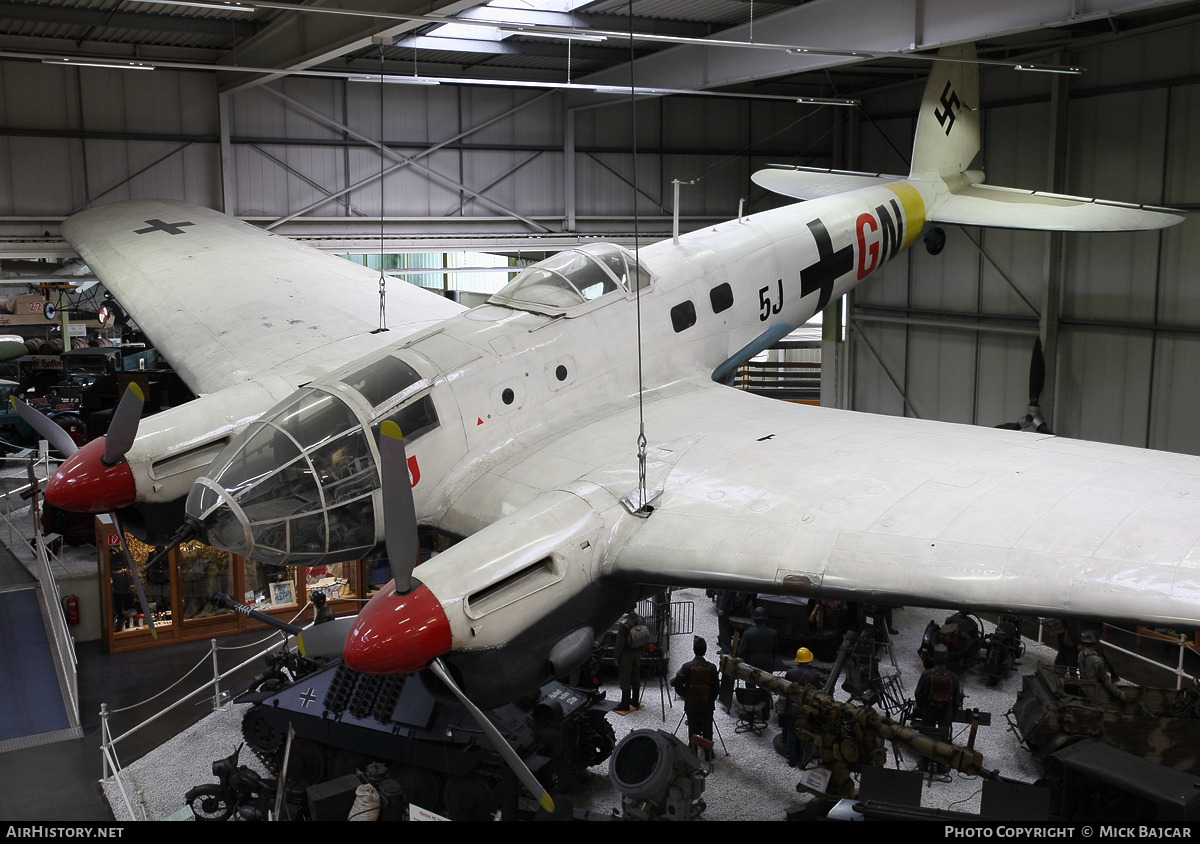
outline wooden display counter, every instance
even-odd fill
[[[213,592],[221,591],[258,611],[301,626],[314,620],[311,592],[321,588],[337,615],[355,614],[381,581],[391,579],[385,568],[373,562],[357,561],[311,568],[271,566],[192,542],[171,550],[165,560],[148,569],[145,562],[157,551],[126,533],[126,540],[143,584],[158,638],[155,642],[142,615],[133,581],[122,557],[115,527],[107,516],[95,518],[96,546],[99,560],[102,642],[109,653],[268,628],[265,624],[232,611],[215,607],[210,600]]]

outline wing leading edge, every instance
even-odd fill
[[[675,457],[655,512],[619,547],[610,548],[605,570],[618,580],[813,595],[904,605],[959,606],[1042,615],[1134,620],[1155,625],[1200,627],[1200,458],[976,427],[788,405],[715,386],[703,386],[648,406],[647,431],[670,429],[686,436],[687,450]]]

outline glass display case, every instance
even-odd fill
[[[125,561],[114,525],[103,515],[95,520],[101,599],[106,623],[101,637],[108,652],[119,651],[265,628],[264,623],[212,604],[213,593],[222,592],[255,609],[285,621],[303,625],[313,620],[312,591],[323,590],[336,615],[355,614],[370,594],[364,594],[362,584],[390,581],[385,555],[375,554],[371,563],[353,561],[306,568],[260,563],[192,541],[172,550],[151,566],[146,563],[160,550],[124,534],[133,562],[132,571]],[[135,570],[143,583],[152,619],[144,619],[133,578]],[[150,635],[149,625],[154,624],[157,640]]]

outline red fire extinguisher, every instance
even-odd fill
[[[68,623],[73,626],[80,624],[79,611],[79,600],[77,596],[69,595],[62,598],[63,607]]]

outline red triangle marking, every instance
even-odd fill
[[[483,424],[483,420],[481,418],[477,418],[477,426]]]

